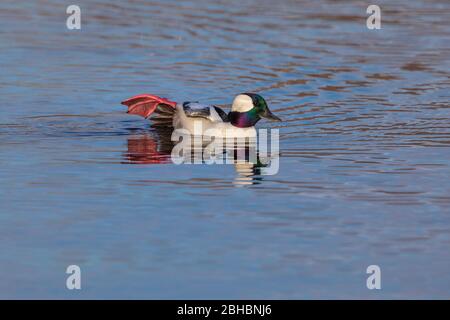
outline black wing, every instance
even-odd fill
[[[222,110],[222,109],[216,106],[214,106],[215,111],[216,111],[219,116],[223,121],[223,122],[227,122],[229,121],[227,113]]]

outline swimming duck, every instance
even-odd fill
[[[184,129],[188,131],[193,135],[209,135],[227,137],[251,137],[256,136],[255,124],[262,118],[274,121],[281,121],[281,119],[273,114],[269,109],[265,99],[260,95],[253,93],[243,93],[238,95],[233,99],[231,110],[228,114],[219,107],[212,105],[208,105],[187,101],[182,103],[178,103],[158,96],[147,94],[143,94],[132,97],[122,102],[122,104],[128,107],[127,113],[136,114],[145,118],[151,118],[152,122],[154,126],[170,127],[174,129]]]

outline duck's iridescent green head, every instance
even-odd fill
[[[233,102],[231,111],[228,116],[229,119],[232,125],[242,128],[254,126],[261,118],[265,118],[272,121],[283,121],[276,116],[270,111],[266,102],[264,98],[258,94],[252,93],[243,93],[236,96]]]

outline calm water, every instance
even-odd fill
[[[34,1],[28,4],[5,0],[0,3],[0,298],[450,298],[450,3],[446,1],[378,1],[382,9],[382,30],[370,31],[365,24],[367,4],[356,1],[255,1],[94,1],[75,1],[82,8],[82,31],[66,30],[66,5],[58,1]],[[145,91],[180,101],[190,99],[227,106],[235,94],[246,91],[260,92],[268,101],[273,111],[285,120],[280,124],[281,146],[280,172],[271,177],[231,165],[173,165],[167,155],[170,151],[146,120],[126,114],[120,100]],[[66,266],[77,263],[82,269],[82,291],[75,292],[65,289]],[[382,291],[366,289],[366,268],[373,263],[382,268]]]

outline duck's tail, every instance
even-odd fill
[[[164,98],[153,95],[147,94],[142,94],[130,98],[120,103],[126,105],[128,109],[127,113],[136,114],[145,118],[149,118],[155,111],[155,115],[152,119],[155,125],[164,123],[164,125],[171,124],[177,103]]]

